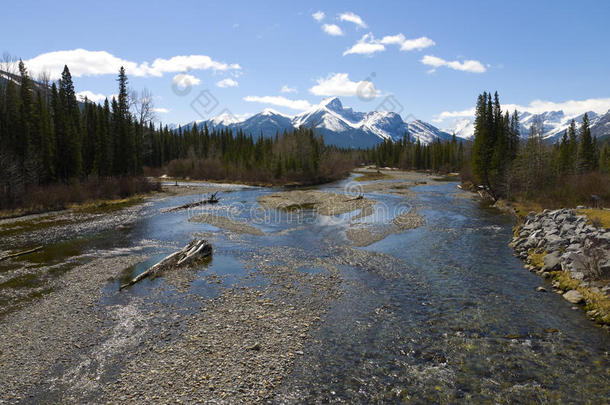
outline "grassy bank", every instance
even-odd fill
[[[145,194],[161,190],[159,183],[150,181],[143,177],[124,177],[120,178],[96,178],[84,180],[74,180],[67,184],[59,183],[41,186],[32,186],[23,191],[18,200],[14,203],[1,205],[0,218],[7,218],[59,210],[70,208],[86,212],[115,210],[139,202]]]

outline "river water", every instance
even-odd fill
[[[449,403],[607,403],[610,397],[610,336],[583,316],[581,309],[574,309],[540,277],[525,270],[508,245],[512,234],[512,222],[509,217],[472,199],[464,198],[453,181],[414,187],[416,198],[380,193],[367,194],[391,213],[382,218],[372,217],[361,221],[387,221],[388,217],[406,207],[414,207],[426,220],[425,226],[389,236],[360,250],[381,253],[388,268],[380,270],[379,263],[346,263],[338,265],[343,281],[344,294],[333,303],[296,362],[293,370],[277,390],[274,402],[322,403],[331,402],[362,403],[378,402]],[[220,293],[221,286],[266,283],[264,279],[244,281],[246,258],[259,249],[274,246],[297,248],[313,256],[332,257],[351,244],[344,236],[352,213],[329,217],[308,210],[263,212],[258,209],[257,198],[270,189],[244,188],[221,194],[220,215],[229,215],[236,221],[242,220],[263,232],[264,236],[223,231],[215,226],[188,221],[199,212],[187,211],[161,214],[161,210],[195,200],[193,196],[172,197],[156,201],[147,209],[148,213],[126,230],[115,244],[116,249],[136,244],[162,246],[142,251],[150,259],[126,271],[123,279],[108,284],[105,304],[114,303],[112,296],[118,285],[190,240],[197,233],[213,237],[214,257],[191,283],[189,290],[212,298]],[[128,294],[141,296],[164,281],[162,277],[135,285]],[[212,287],[202,279],[204,274],[217,273],[223,280],[219,287]],[[344,191],[348,180],[318,188],[325,191]],[[315,273],[324,268],[304,267],[303,271]],[[536,287],[543,285],[550,292],[537,292]]]

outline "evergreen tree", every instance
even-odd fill
[[[596,164],[595,147],[594,143],[591,137],[591,131],[590,133],[588,114],[584,113],[579,136],[580,140],[578,152],[578,165],[580,173],[586,173],[592,171],[595,167]]]

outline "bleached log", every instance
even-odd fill
[[[42,249],[43,247],[44,246],[39,246],[34,248],[26,250],[20,251],[3,256],[0,257],[0,261],[6,260],[7,259],[16,257],[24,255],[31,253],[33,253]]]
[[[200,240],[194,240],[182,249],[169,255],[134,278],[128,283],[121,286],[118,290],[121,290],[138,282],[147,277],[156,275],[165,270],[202,259],[211,255],[212,253],[212,245],[202,239]]]

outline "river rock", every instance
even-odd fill
[[[569,302],[574,304],[578,304],[584,300],[584,298],[580,292],[576,290],[571,290],[563,294],[563,298],[567,300]]]
[[[561,258],[560,254],[557,252],[553,252],[551,253],[546,255],[543,260],[544,264],[542,268],[543,271],[552,271],[557,270],[561,268],[561,261],[560,263]]]

